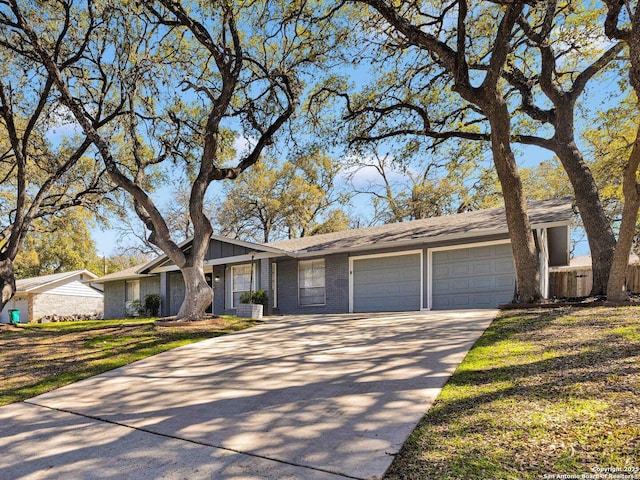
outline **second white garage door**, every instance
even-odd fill
[[[421,252],[408,254],[357,258],[352,259],[351,271],[352,275],[352,312],[405,311],[421,310],[421,285],[422,257]]]
[[[433,251],[431,259],[432,265],[431,309],[438,309],[493,308],[501,304],[510,302],[514,296],[515,278],[515,273],[510,243],[501,243],[482,246]]]

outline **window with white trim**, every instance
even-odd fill
[[[251,288],[251,264],[244,264],[242,265],[235,265],[231,267],[231,308],[235,308],[240,302],[241,295],[245,292],[249,292]],[[255,285],[256,279],[254,273],[253,280],[253,290],[255,290]]]
[[[325,284],[325,259],[302,261],[298,262],[299,298],[299,306],[323,305],[326,303]]]

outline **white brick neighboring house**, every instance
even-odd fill
[[[48,315],[102,315],[104,308],[103,292],[94,287],[88,282],[99,277],[87,270],[72,271],[19,280],[16,283],[16,293],[0,313],[0,323],[9,323],[9,310],[16,309],[20,311],[20,323],[36,322],[41,318]]]

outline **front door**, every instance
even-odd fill
[[[212,288],[212,292],[214,287],[213,280],[213,273],[205,273],[205,277],[208,285]],[[213,312],[213,295],[215,294],[212,294],[212,301],[211,305],[207,308],[206,313],[212,314]]]

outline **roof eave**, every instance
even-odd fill
[[[82,282],[84,283],[103,284],[118,281],[129,280],[133,280],[156,276],[152,274],[128,274],[130,275],[125,275],[117,277],[113,277],[104,279],[102,278],[98,278],[94,280],[88,280]]]
[[[359,245],[352,247],[343,247],[332,249],[306,250],[302,250],[290,253],[289,256],[300,258],[324,255],[355,252],[383,248],[394,248],[452,241],[459,240],[463,240],[475,237],[506,235],[510,234],[507,227],[501,228],[479,230],[475,230],[462,233],[438,235],[430,237],[410,238],[412,239],[383,242],[379,242],[372,244]],[[532,223],[532,229],[549,228],[564,226],[570,226],[571,220],[563,221]]]
[[[214,234],[212,234],[210,239],[243,247],[262,252],[272,253],[282,255],[292,255],[292,252],[282,249],[265,245],[226,237]],[[140,267],[139,272],[156,270],[163,267],[163,262],[171,261],[165,253],[156,258],[151,260]],[[193,240],[193,236],[177,245],[181,249],[188,246]]]
[[[37,293],[39,290],[46,289],[51,286],[65,281],[77,275],[87,274],[91,276],[95,279],[100,278],[88,270],[82,270],[80,271],[69,272],[69,275],[45,283],[40,285],[36,285],[23,289],[17,289],[15,293]]]

